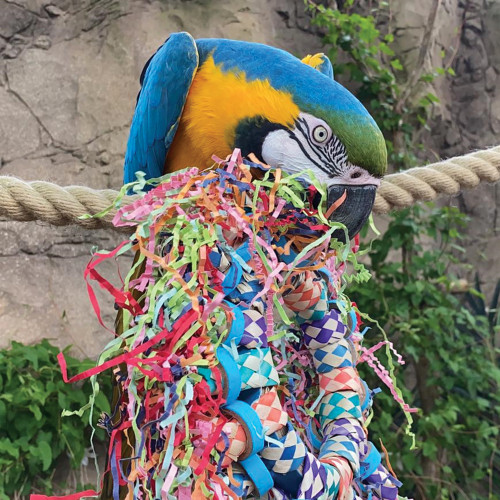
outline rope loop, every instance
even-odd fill
[[[28,221],[39,220],[58,226],[76,224],[89,229],[105,227],[113,227],[111,223],[115,212],[111,210],[106,216],[96,219],[81,217],[87,214],[94,215],[109,207],[118,195],[117,190],[97,190],[82,186],[69,186],[63,187],[49,182],[41,181],[26,182],[12,176],[0,176],[0,217],[18,221]],[[388,175],[383,180],[378,190],[374,208],[374,213],[386,213],[391,210],[405,208],[419,201],[431,201],[443,195],[457,195],[461,190],[474,188],[481,182],[493,183],[500,180],[500,145],[489,149],[473,152],[466,155]],[[134,197],[127,197],[131,203]]]

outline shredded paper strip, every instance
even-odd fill
[[[109,433],[109,455],[100,496],[106,499],[224,499],[253,498],[286,499],[349,499],[366,498],[397,499],[400,482],[383,466],[380,453],[368,439],[365,423],[371,411],[373,393],[359,377],[356,364],[365,360],[377,369],[396,396],[390,375],[377,362],[373,351],[361,347],[360,316],[344,293],[347,255],[353,260],[353,249],[339,243],[334,236],[345,229],[327,219],[322,209],[324,194],[321,184],[266,168],[241,158],[238,151],[205,172],[193,168],[158,179],[147,187],[151,189],[132,205],[119,205],[114,225],[135,227],[135,233],[111,252],[96,252],[86,271],[90,299],[102,324],[101,314],[92,285],[96,284],[111,294],[119,312],[112,341],[105,348],[95,368],[68,379],[63,356],[59,358],[65,380],[71,382],[91,377],[97,391],[96,374],[111,369],[115,385],[111,415],[101,415],[100,424]],[[127,252],[136,254],[130,273],[113,284],[99,273],[100,262],[115,258]]]

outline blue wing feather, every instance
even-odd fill
[[[131,126],[125,159],[124,174],[124,183],[135,181],[137,171],[142,171],[146,173],[146,178],[154,178],[162,175],[167,152],[173,140],[191,83],[198,67],[198,53],[194,39],[187,33],[177,33],[170,36],[146,65],[141,75],[141,81],[142,87],[138,97],[135,111]]]

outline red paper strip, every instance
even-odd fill
[[[101,365],[94,367],[68,379],[66,361],[62,352],[57,355],[58,360],[63,377],[63,380],[67,383],[73,383],[91,377],[128,360],[146,351],[165,338],[174,331],[181,332],[179,338],[188,330],[197,317],[197,313],[191,309],[188,314],[175,323],[172,331],[165,329],[147,342],[130,351],[105,362]]]
[[[84,497],[96,497],[100,494],[93,490],[88,490],[81,492],[63,496],[47,496],[38,494],[34,494],[30,495],[30,500],[78,500]]]
[[[87,284],[88,295],[97,317],[100,324],[109,331],[115,335],[115,332],[106,327],[102,319],[99,305],[94,291],[88,279],[97,281],[100,287],[108,291],[114,297],[116,302],[119,306],[128,310],[135,315],[142,313],[142,308],[135,300],[130,292],[120,290],[116,288],[96,271],[95,267],[107,258],[115,257],[116,255],[129,241],[125,240],[111,252],[107,254],[98,253],[93,256],[84,273],[84,278]]]

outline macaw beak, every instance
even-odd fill
[[[369,217],[374,204],[377,186],[373,185],[362,185],[358,186],[341,184],[329,186],[327,193],[327,207],[332,207],[332,205],[345,195],[345,199],[333,212],[330,217],[331,221],[343,223],[346,227],[348,232],[349,239],[352,239],[361,229]],[[339,240],[345,242],[345,234],[343,230],[339,230],[334,232],[333,236]]]

